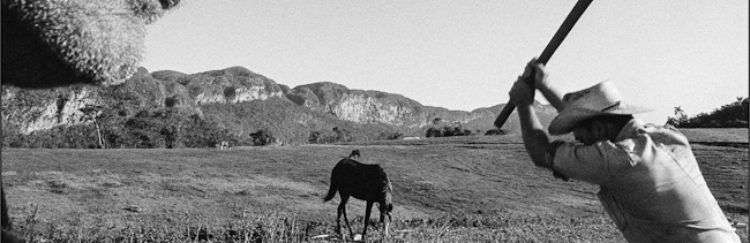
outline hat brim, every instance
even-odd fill
[[[600,111],[581,108],[575,108],[565,109],[558,114],[551,122],[548,128],[549,133],[553,135],[562,135],[571,132],[578,123],[590,118],[602,115],[629,115],[643,113],[652,111],[652,109],[637,106],[627,105],[621,105],[615,109],[604,111]]]

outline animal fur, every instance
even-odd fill
[[[178,0],[46,0],[2,0],[2,83],[27,88],[41,88],[61,86],[79,83],[110,85],[120,83],[135,73],[142,58],[146,31],[145,25],[152,22],[162,15],[164,11],[177,5]]]
[[[384,233],[388,235],[388,226],[389,222],[384,221],[386,216],[391,220],[390,214],[393,209],[392,200],[392,187],[390,181],[382,167],[376,164],[363,164],[350,158],[346,158],[339,161],[332,170],[331,178],[331,182],[328,193],[323,199],[327,201],[331,200],[338,191],[341,200],[338,207],[337,214],[337,231],[340,235],[340,219],[343,214],[346,225],[349,230],[350,235],[354,235],[349,223],[346,214],[346,204],[350,196],[367,202],[364,226],[362,236],[365,236],[372,206],[376,201],[379,205],[380,217],[380,221],[384,223]]]
[[[17,86],[23,88],[45,88],[78,84],[112,85],[122,82],[137,71],[137,63],[141,61],[145,35],[145,25],[154,21],[167,10],[176,6],[180,0],[1,0],[0,5],[2,12],[2,71],[2,84]],[[2,197],[2,242],[23,242],[12,230],[3,186],[0,182],[0,197]]]

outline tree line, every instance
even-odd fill
[[[735,101],[720,107],[709,113],[700,113],[691,117],[687,116],[681,106],[674,107],[674,116],[670,116],[667,121],[667,124],[680,128],[748,128],[748,111],[750,103],[749,98],[737,97]]]

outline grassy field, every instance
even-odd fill
[[[50,240],[123,241],[147,239],[181,241],[192,239],[226,240],[263,239],[273,241],[316,241],[315,235],[334,234],[337,198],[325,203],[320,199],[327,191],[331,167],[354,148],[362,151],[361,162],[382,164],[393,182],[395,203],[393,233],[386,241],[505,241],[512,240],[551,241],[624,241],[596,199],[597,187],[579,182],[564,182],[553,178],[551,172],[533,167],[517,135],[433,139],[412,141],[385,141],[362,144],[261,147],[243,147],[222,151],[211,149],[150,149],[74,150],[8,149],[2,151],[2,178],[8,198],[12,220],[21,233],[38,241]],[[686,131],[692,141],[707,141],[694,144],[693,148],[709,186],[730,220],[739,226],[738,232],[747,243],[747,178],[748,160],[747,130],[703,130]],[[354,231],[361,231],[365,202],[351,199],[347,209]],[[368,239],[378,239],[379,232],[373,228]],[[374,210],[373,221],[379,213]]]

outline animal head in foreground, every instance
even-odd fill
[[[142,58],[147,24],[152,23],[168,10],[179,4],[178,0],[36,0],[2,0],[2,83],[25,88],[43,88],[64,86],[79,83],[109,85],[121,83],[135,73]]]
[[[2,12],[2,71],[2,84],[16,86],[29,89],[68,86],[81,83],[100,85],[109,85],[121,83],[135,72],[138,64],[141,60],[144,47],[145,25],[151,23],[160,17],[165,11],[178,5],[180,0],[1,0],[0,5]],[[2,199],[2,242],[23,242],[16,233],[12,232],[4,190],[0,183],[0,192]]]

